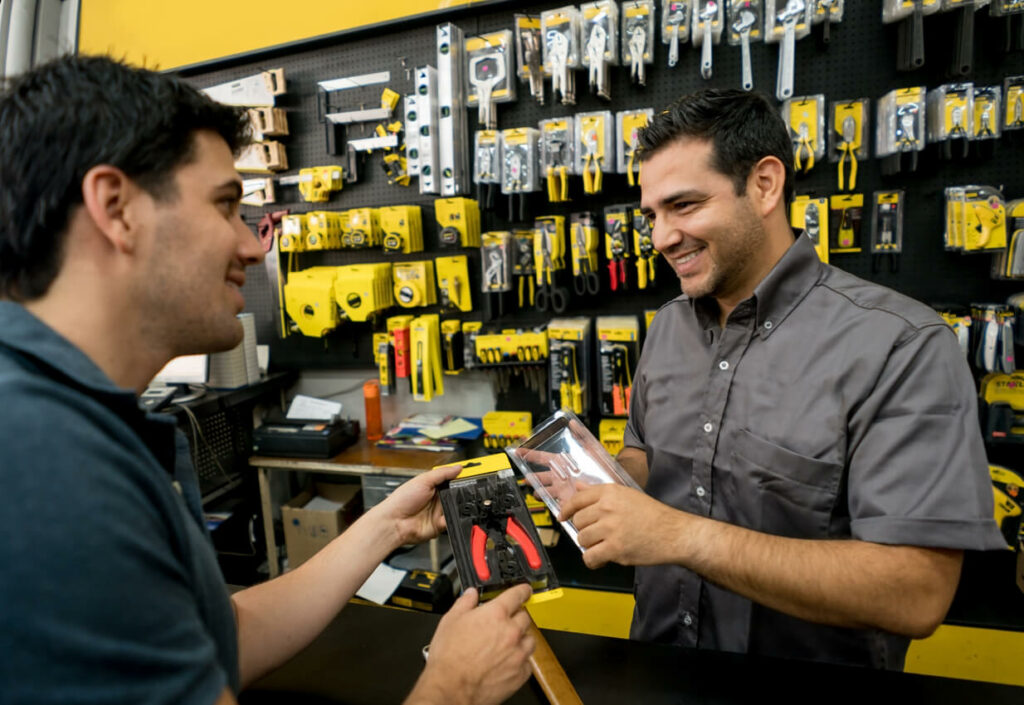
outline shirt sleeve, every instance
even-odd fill
[[[4,702],[19,703],[97,702],[110,703],[213,703],[228,684],[227,675],[217,662],[215,641],[204,625],[186,566],[186,545],[177,534],[175,497],[168,478],[153,474],[157,467],[111,436],[117,426],[69,410],[58,401],[37,404],[21,413],[8,415],[0,432],[4,471],[0,476],[0,492],[8,501],[0,519],[0,562],[6,573],[0,584],[0,609],[5,627],[0,631],[0,682],[4,683]]]
[[[945,325],[927,326],[894,347],[871,393],[851,410],[849,441],[849,507],[853,537],[879,543],[963,549],[1005,549],[1005,544],[993,518],[993,496],[977,414],[976,392],[967,364],[952,332]]]

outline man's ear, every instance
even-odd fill
[[[777,208],[783,202],[786,172],[785,167],[779,159],[773,156],[765,156],[754,166],[748,178],[747,189],[748,196],[761,216],[765,217]]]
[[[86,212],[96,227],[116,250],[127,253],[133,252],[138,238],[139,224],[138,212],[144,192],[122,170],[110,165],[98,165],[87,171],[82,183],[83,204]]]

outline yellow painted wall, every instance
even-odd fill
[[[307,0],[291,5],[274,0],[80,0],[79,52],[83,54],[108,54],[150,68],[167,69],[184,66],[415,15],[480,3],[486,0],[400,0],[396,2],[369,2],[354,0]]]
[[[1024,671],[1021,667],[1021,656],[1024,652],[1024,633],[943,625],[928,639],[912,641],[906,659],[905,672],[911,673],[1024,686]],[[563,588],[564,596],[560,599],[529,605],[529,612],[540,628],[591,634],[609,637],[628,638],[634,603],[632,594],[567,588]]]

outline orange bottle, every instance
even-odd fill
[[[364,383],[363,388],[366,422],[366,434],[367,440],[374,442],[378,440],[382,437],[382,429],[380,395],[380,390],[378,380],[369,380]]]

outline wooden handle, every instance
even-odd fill
[[[582,705],[582,702],[568,677],[545,638],[534,622],[531,619],[530,632],[535,640],[536,648],[530,659],[530,663],[533,674],[541,688],[552,705]]]

